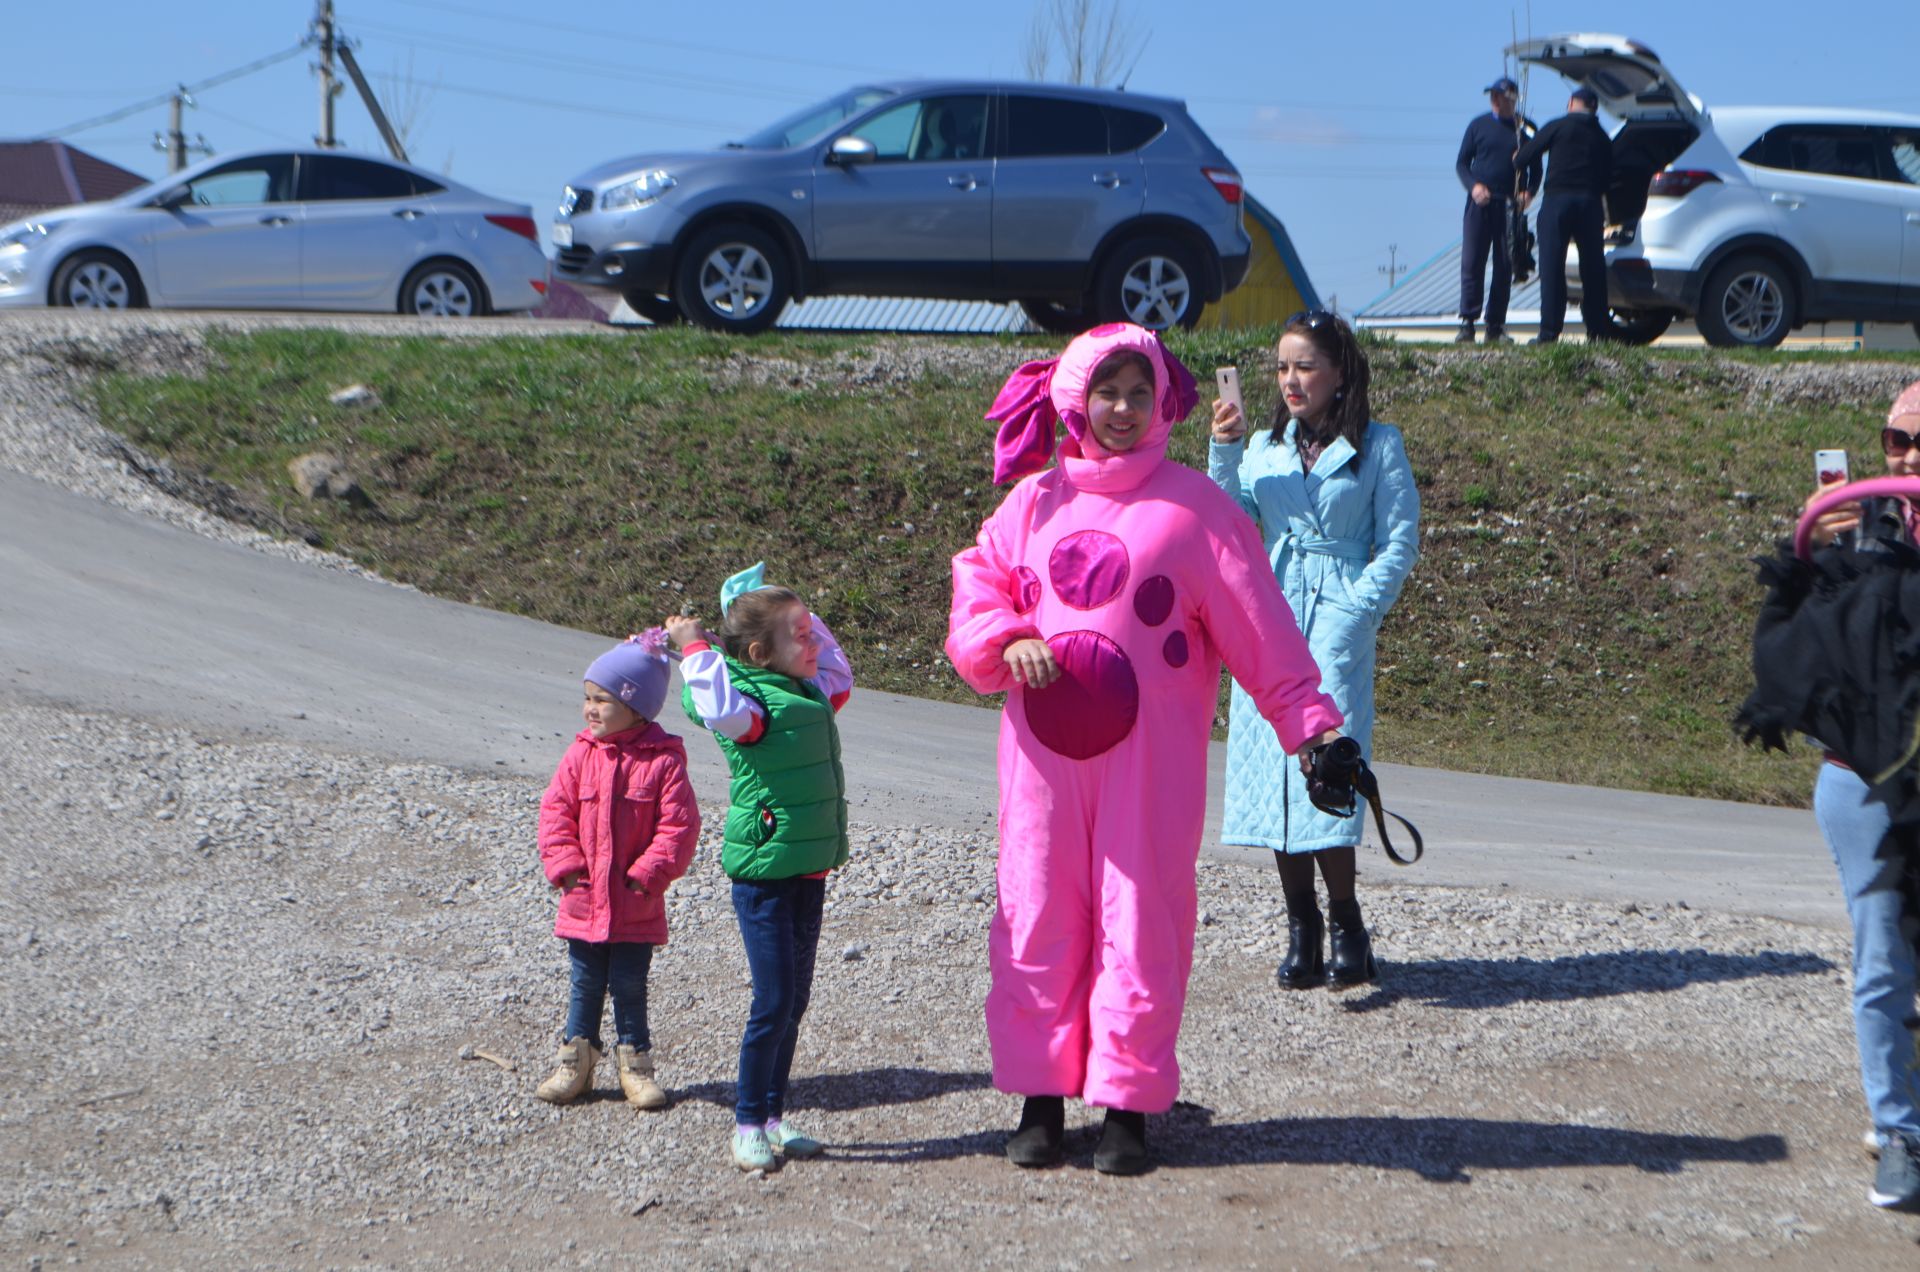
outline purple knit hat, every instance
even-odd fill
[[[583,679],[599,686],[644,719],[650,721],[657,718],[664,705],[668,683],[668,660],[664,651],[664,631],[650,628],[646,633],[633,636],[595,659],[588,668]]]

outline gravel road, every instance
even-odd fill
[[[1212,860],[1201,865],[1203,923],[1182,1050],[1185,1102],[1149,1126],[1161,1167],[1140,1180],[1111,1180],[1090,1170],[1094,1114],[1075,1108],[1068,1166],[1025,1174],[998,1155],[1017,1102],[990,1089],[980,1012],[993,890],[991,837],[925,824],[857,825],[852,862],[832,883],[816,998],[796,1061],[796,1115],[832,1147],[823,1159],[748,1178],[727,1161],[732,1068],[749,987],[713,842],[670,896],[671,944],[654,963],[652,1021],[670,1110],[642,1116],[625,1107],[605,1066],[593,1100],[561,1110],[534,1101],[565,1002],[564,962],[532,844],[539,783],[270,741],[250,742],[88,710],[81,685],[69,705],[0,704],[0,1099],[0,1255],[20,1266],[355,1266],[1002,1267],[1646,1267],[1691,1264],[1909,1270],[1920,1261],[1920,1221],[1869,1208],[1841,932],[1683,906],[1540,900],[1492,888],[1389,889],[1370,860],[1362,893],[1385,963],[1380,985],[1343,995],[1275,989],[1281,911],[1272,874]],[[90,340],[115,359],[194,357],[192,321],[158,317],[128,331],[46,320],[0,358],[0,464],[272,551],[287,551],[153,491],[68,396]]]

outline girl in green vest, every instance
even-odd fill
[[[835,715],[849,697],[854,677],[844,653],[824,623],[789,589],[763,586],[763,562],[729,579],[721,592],[722,624],[717,638],[684,614],[666,620],[667,633],[682,654],[683,703],[690,717],[714,734],[729,764],[731,783],[722,857],[752,977],[752,1005],[741,1045],[732,1156],[741,1170],[771,1169],[776,1157],[813,1156],[823,1146],[783,1118],[799,1023],[808,1005],[820,934],[827,872],[845,863],[848,853],[845,787]]]

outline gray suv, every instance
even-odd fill
[[[556,277],[607,300],[618,297],[656,323],[683,317],[708,328],[747,333],[770,327],[790,300],[828,293],[1019,301],[1039,326],[1062,332],[1120,319],[1159,329],[1194,323],[1200,310],[1242,282],[1250,262],[1239,174],[1176,101],[1113,91],[1025,83],[917,82],[858,87],[715,151],[631,156],[593,168],[566,186],[552,230]]]

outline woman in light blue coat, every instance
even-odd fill
[[[1419,500],[1399,429],[1370,419],[1368,363],[1351,330],[1334,314],[1313,310],[1288,321],[1278,345],[1279,402],[1272,419],[1249,438],[1239,405],[1216,401],[1208,472],[1259,524],[1271,563],[1322,671],[1322,686],[1346,716],[1345,728],[1371,760],[1376,631],[1417,558]],[[1272,729],[1237,683],[1232,692],[1223,842],[1274,850],[1289,916],[1289,947],[1277,978],[1287,988],[1354,985],[1378,975],[1355,893],[1356,847],[1361,842],[1365,810],[1342,820],[1312,806],[1299,766],[1282,752]],[[1329,896],[1328,917],[1323,920],[1313,883],[1316,859]],[[1331,929],[1331,967],[1322,944]]]

